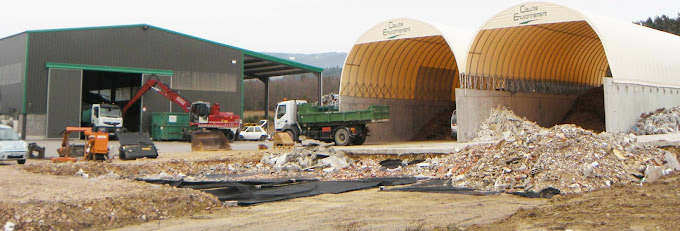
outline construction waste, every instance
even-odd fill
[[[338,181],[385,177],[414,177],[418,179],[444,179],[447,186],[488,191],[515,192],[541,192],[547,188],[563,194],[574,194],[607,188],[617,185],[639,185],[656,181],[659,177],[680,170],[676,154],[654,147],[637,143],[635,135],[598,133],[569,124],[545,128],[519,117],[507,108],[494,108],[483,124],[474,141],[486,141],[480,144],[468,146],[461,150],[452,150],[449,155],[412,157],[386,155],[379,158],[372,156],[358,157],[319,143],[283,149],[273,148],[259,151],[261,158],[245,162],[232,162],[220,159],[196,162],[181,160],[158,162],[147,160],[147,164],[104,166],[98,163],[54,164],[41,165],[33,164],[22,167],[32,172],[49,172],[56,175],[89,174],[89,178],[110,178],[178,180],[189,181],[241,181],[282,178],[295,179],[312,179],[326,181]]]
[[[588,90],[576,98],[571,109],[565,116],[560,124],[574,124],[588,130],[592,130],[596,132],[600,132],[605,131],[605,118],[604,95],[604,90],[603,85],[599,87],[595,87]]]
[[[428,121],[423,127],[412,139],[414,141],[445,140],[451,140],[451,118],[453,109],[449,110],[446,110],[438,114]]]
[[[647,135],[662,134],[675,133],[680,132],[680,105],[675,107],[667,108],[660,108],[653,112],[647,113],[643,113],[640,117],[636,124],[629,132],[638,135]]]
[[[324,106],[332,106],[339,107],[339,95],[335,93],[331,93],[322,96],[322,102]]]
[[[570,124],[555,126],[551,128],[543,128],[530,121],[520,118],[506,108],[497,108],[492,110],[490,117],[485,121],[475,141],[501,140],[496,143],[470,146],[458,153],[442,158],[439,163],[448,166],[447,176],[450,177],[452,185],[484,190],[527,191],[538,191],[550,187],[558,189],[563,193],[580,193],[610,187],[614,185],[627,185],[654,181],[661,176],[680,169],[676,155],[654,147],[638,144],[634,135],[615,134],[604,132],[598,134]]]

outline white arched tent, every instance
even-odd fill
[[[376,25],[361,36],[350,51],[344,63],[340,86],[341,106],[343,110],[363,109],[372,104],[386,104],[391,106],[391,122],[371,125],[372,134],[369,140],[410,140],[428,120],[440,113],[451,112],[455,104],[455,88],[459,87],[459,70],[463,61],[467,46],[465,39],[470,37],[470,33],[460,32],[452,29],[413,19],[398,18],[385,21]]]
[[[471,96],[469,101],[462,106],[474,114],[460,115],[462,128],[469,137],[473,132],[478,120],[471,120],[472,117],[482,115],[497,103],[512,107],[529,118],[533,118],[543,125],[550,125],[560,120],[573,97],[557,97],[556,94],[575,94],[591,87],[604,85],[606,121],[607,131],[627,131],[632,127],[640,114],[662,107],[680,105],[677,89],[680,85],[680,61],[676,58],[680,51],[680,37],[627,22],[618,21],[555,4],[543,2],[528,2],[508,8],[487,21],[480,29],[471,42],[465,64],[461,69],[461,88],[486,90],[478,95]],[[487,99],[493,95],[502,94],[492,90],[500,90],[527,93],[523,95],[512,95],[498,101]]]

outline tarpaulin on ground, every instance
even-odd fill
[[[477,195],[481,196],[488,195],[496,195],[501,193],[498,191],[483,191],[466,188],[454,187],[446,184],[447,180],[431,180],[423,182],[413,185],[402,187],[388,189],[385,191],[393,191],[416,192],[444,193],[460,194],[469,195]]]
[[[273,179],[248,181],[192,182],[151,179],[138,179],[151,183],[169,184],[177,187],[197,189],[215,195],[220,201],[238,201],[238,205],[249,205],[295,198],[313,196],[328,193],[340,193],[371,188],[382,186],[389,186],[411,184],[416,183],[416,178],[372,178],[352,181],[321,181],[302,179]]]
[[[388,189],[385,191],[394,191],[417,192],[444,193],[485,196],[488,195],[496,195],[502,193],[501,191],[484,191],[467,188],[455,187],[447,184],[447,180],[430,180],[428,181],[421,182],[412,185],[401,187]],[[549,187],[536,192],[532,191],[512,192],[507,192],[507,193],[519,196],[531,198],[550,198],[555,195],[560,194],[559,190],[552,187]]]

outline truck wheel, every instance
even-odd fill
[[[295,131],[291,130],[286,130],[286,132],[291,138],[294,142],[298,142],[297,139],[297,137]]]
[[[230,130],[227,130],[225,133],[225,135],[229,142],[232,143],[235,141],[236,137],[234,133]]]
[[[335,133],[334,138],[335,144],[339,146],[345,146],[350,145],[351,141],[350,135],[348,130],[346,129],[348,128],[339,128]]]
[[[24,159],[22,160],[17,160],[17,163],[21,165],[25,164],[26,160]]]

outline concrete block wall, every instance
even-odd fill
[[[514,93],[503,91],[497,91],[466,89],[457,88],[455,92],[456,96],[458,131],[458,140],[462,142],[471,140],[477,133],[482,122],[488,118],[491,110],[499,105],[507,106],[518,116],[525,117],[543,127],[551,127],[561,122],[565,115],[570,110],[577,95],[557,95],[538,93]]]
[[[422,100],[390,99],[362,97],[340,96],[340,110],[345,111],[367,109],[369,105],[390,105],[390,121],[382,123],[372,123],[368,124],[370,131],[366,143],[378,143],[392,141],[406,141],[411,140],[426,123],[435,116],[444,112],[451,113],[455,105],[454,101],[432,101]]]
[[[649,85],[634,83],[616,82],[611,78],[604,78],[604,84],[606,129],[609,132],[628,132],[635,124],[642,113],[648,113],[664,107],[671,107],[680,105],[680,88],[666,87]]]
[[[26,137],[27,140],[40,140],[45,139],[46,135],[46,118],[45,114],[27,114],[27,118]],[[19,124],[18,131],[21,132],[23,124],[22,117],[23,116],[19,116]]]

